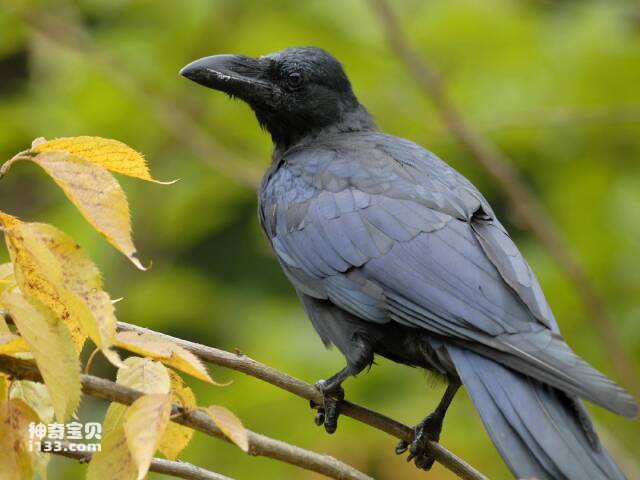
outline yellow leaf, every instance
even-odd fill
[[[19,399],[23,401],[33,409],[41,422],[47,424],[53,422],[54,418],[54,411],[50,396],[46,386],[42,383],[23,380],[14,380],[11,385],[10,394],[10,399]],[[51,457],[47,453],[34,450],[32,460],[33,468],[42,480],[47,480],[47,467]]]
[[[36,300],[30,302],[19,293],[5,291],[2,295],[1,300],[14,320],[18,330],[29,346],[48,389],[58,421],[63,422],[74,413],[80,401],[81,390],[80,377],[80,363],[70,334],[65,324],[55,318],[52,312]]]
[[[8,395],[9,389],[11,386],[11,380],[6,374],[2,373],[0,373],[0,400],[4,400],[8,399]]]
[[[5,228],[11,228],[16,225],[22,222],[16,217],[6,213],[0,211],[0,225]]]
[[[147,393],[169,393],[170,389],[170,380],[168,370],[160,363],[147,358],[135,357],[129,357],[124,362],[124,367],[118,370],[116,383]]]
[[[209,375],[206,368],[198,358],[190,352],[174,343],[155,334],[149,333],[140,333],[128,331],[124,331],[116,333],[116,338],[115,345],[119,347],[142,355],[151,357],[208,383],[216,384]]]
[[[21,336],[16,335],[12,334],[0,333],[0,354],[10,354],[18,352],[24,352],[29,351],[29,347]]]
[[[11,330],[10,329],[5,320],[4,315],[0,315],[0,334],[12,334]],[[0,294],[2,294],[3,290],[1,288],[0,290]],[[0,302],[0,307],[2,307],[2,305]]]
[[[13,275],[13,266],[11,262],[7,262],[7,263],[0,264],[0,282],[4,283],[9,281],[10,279]]]
[[[13,335],[13,334],[9,328],[9,326],[5,320],[3,315],[2,317],[0,314],[0,335]],[[0,290],[0,295],[2,292],[2,290]],[[2,307],[2,304],[0,304],[0,307]]]
[[[108,170],[144,180],[153,181],[143,155],[120,141],[90,136],[78,136],[53,139],[35,146],[32,151],[38,153],[52,151],[64,151],[78,156],[90,162],[101,166]]]
[[[12,334],[12,333],[7,324],[5,320],[4,316],[0,316],[0,334]],[[4,291],[0,289],[0,294]],[[0,304],[1,308],[2,304]]]
[[[124,366],[118,370],[116,383],[150,394],[167,394],[170,390],[170,380],[168,370],[160,363],[147,358],[133,357],[129,357],[123,362]],[[111,431],[115,431],[118,427],[122,426],[123,417],[128,407],[124,405],[115,403],[111,403],[107,411],[103,424],[103,429],[106,434]]]
[[[171,460],[176,460],[181,452],[189,443],[194,433],[192,429],[176,423],[170,422],[167,427],[158,445],[158,450],[166,457]],[[171,382],[171,396],[172,402],[180,405],[187,409],[192,409],[197,407],[196,400],[194,393],[176,372],[169,370],[169,374]]]
[[[15,286],[16,282],[13,270],[13,263],[5,263],[0,265],[0,293],[5,290],[11,288]],[[0,325],[0,334],[4,331]]]
[[[10,398],[15,399],[20,399],[30,406],[36,413],[43,423],[51,423],[54,419],[55,415],[52,402],[47,387],[42,383],[25,380],[14,380],[11,385],[10,394]]]
[[[31,479],[33,475],[32,454],[29,450],[29,431],[28,427],[30,422],[38,422],[37,416],[31,408],[20,400],[0,400],[0,450],[2,457],[0,461],[0,480],[20,480]]]
[[[113,402],[109,406],[103,424],[103,439],[101,445],[101,451],[95,454],[89,466],[87,480],[101,480],[107,478],[111,480],[132,480],[137,478],[137,468],[127,443],[124,430],[125,416],[127,412],[131,407]],[[116,383],[150,394],[157,394],[168,396],[170,388],[169,371],[160,363],[146,358],[130,357],[124,361],[124,366],[118,370]]]
[[[114,365],[121,366],[118,355],[109,349],[115,338],[116,320],[113,304],[108,294],[102,290],[102,279],[98,269],[74,240],[53,226],[39,223],[22,223],[6,233],[9,249],[16,267],[16,277],[22,290],[26,295],[37,298],[52,309],[70,328],[78,351],[81,349],[87,334]]]
[[[48,480],[47,469],[51,457],[47,452],[34,451],[33,453],[32,462],[33,468],[35,472],[40,478],[42,480]]]
[[[86,334],[81,324],[90,322],[91,313],[78,297],[63,287],[63,281],[64,275],[61,267],[53,254],[48,247],[31,234],[31,230],[27,227],[23,233],[20,229],[26,224],[21,224],[5,232],[6,243],[13,263],[16,281],[21,290],[27,297],[37,299],[52,310],[58,318],[62,319],[69,329],[78,353],[82,348]]]
[[[128,203],[124,192],[114,177],[104,168],[75,155],[60,151],[52,151],[39,154],[31,160],[39,165],[49,174],[95,229],[104,236],[115,247],[123,253],[141,270],[145,269],[137,257],[131,234],[131,223]]]
[[[31,148],[32,150],[36,148],[39,145],[43,143],[46,143],[47,141],[45,137],[37,137],[32,141]]]
[[[103,439],[101,443],[101,450],[93,454],[87,473],[87,480],[135,480],[137,475],[137,471],[128,447],[123,427],[119,426],[118,428],[108,433],[103,433]]]
[[[100,272],[93,262],[73,239],[52,225],[37,223],[24,223],[14,231],[22,233],[26,237],[33,237],[50,250],[59,264],[62,275],[62,285],[68,290],[76,294],[90,310],[92,314],[92,318],[83,317],[82,326],[99,348],[105,349],[112,345],[115,336],[116,326],[116,319],[113,304],[109,295],[102,290],[102,280]]]
[[[137,399],[126,411],[123,426],[129,449],[138,473],[137,480],[143,479],[146,475],[159,441],[168,423],[171,410],[171,396],[167,394],[147,394]]]
[[[225,408],[220,406],[210,406],[203,409],[222,431],[225,435],[244,451],[247,452],[249,448],[248,434],[242,423],[232,412]]]

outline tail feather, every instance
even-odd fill
[[[547,330],[534,331],[495,337],[495,344],[490,347],[476,342],[465,344],[467,348],[542,382],[553,386],[560,390],[590,401],[628,418],[635,418],[638,413],[638,407],[631,395],[593,367],[575,353],[558,334]]]
[[[487,358],[459,347],[448,346],[449,354],[492,440],[513,473],[517,478],[558,479],[576,480],[581,479],[624,479],[624,475],[595,437],[588,418],[582,406],[562,392],[531,378],[513,371]]]

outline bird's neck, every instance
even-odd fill
[[[285,152],[291,148],[303,145],[314,141],[323,136],[341,133],[367,131],[376,131],[377,127],[373,118],[368,112],[364,106],[359,104],[351,110],[343,112],[340,120],[329,125],[300,132],[293,130],[286,132],[280,136],[272,134],[274,145],[273,160],[277,161]]]

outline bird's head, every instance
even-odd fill
[[[275,143],[282,147],[287,147],[307,135],[333,127],[339,130],[353,130],[373,128],[373,122],[355,96],[341,64],[331,55],[322,49],[314,47],[297,47],[256,58],[239,55],[218,55],[202,58],[187,65],[180,71],[181,75],[207,87],[227,93],[244,101],[253,109],[260,124],[269,131]]]

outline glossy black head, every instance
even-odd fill
[[[202,58],[184,67],[180,74],[202,85],[224,92],[249,104],[254,111],[260,124],[270,132],[276,144],[283,146],[290,145],[306,135],[334,126],[338,129],[348,129],[369,128],[372,124],[370,117],[360,105],[353,92],[349,81],[340,63],[326,51],[315,47],[291,48],[257,58],[238,55],[219,55]]]

